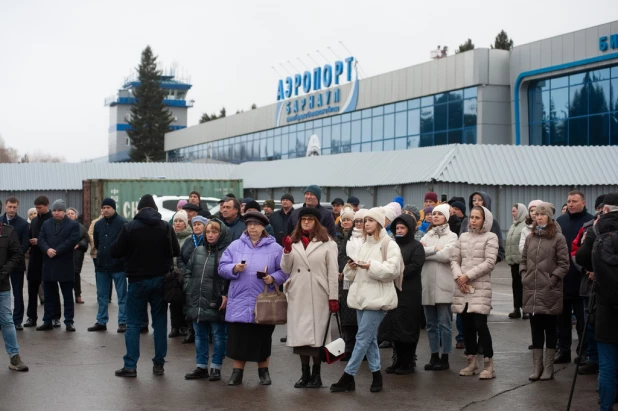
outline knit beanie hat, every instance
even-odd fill
[[[188,201],[184,199],[182,199],[178,201],[176,208],[178,209],[178,208],[182,209],[184,205],[188,203]]]
[[[281,201],[285,199],[291,201],[292,203],[296,202],[294,201],[294,197],[291,194],[287,193],[286,193],[282,195],[281,200]]]
[[[109,206],[115,210],[116,210],[116,203],[114,199],[110,198],[105,198],[102,202],[101,208],[103,208],[105,206]]]
[[[466,213],[466,206],[464,202],[458,201],[454,201],[451,205],[452,208],[456,208],[460,210],[465,216]]]
[[[309,192],[314,194],[317,197],[318,201],[318,203],[321,199],[321,197],[322,191],[320,187],[316,185],[310,185],[305,189],[304,193],[305,193]]]
[[[420,219],[420,213],[419,208],[415,205],[408,204],[403,207],[402,211],[404,211],[404,210],[412,213],[417,221]]]
[[[138,205],[137,209],[140,210],[144,208],[152,208],[158,212],[158,208],[151,194],[147,194],[142,196],[138,204]]]
[[[536,210],[535,210],[537,214],[542,214],[547,215],[550,219],[553,218],[554,212],[554,208],[553,204],[546,202],[541,202],[536,206]]]
[[[612,192],[614,193],[609,193],[605,195],[603,202],[604,205],[613,206],[618,206],[618,193],[616,192]]]
[[[52,205],[52,211],[66,211],[66,203],[61,199],[56,199]]]
[[[432,214],[434,210],[435,211],[439,212],[445,216],[447,222],[448,222],[450,215],[450,210],[451,206],[450,206],[446,203],[443,204],[440,204],[434,207],[432,211]]]
[[[542,203],[542,200],[534,200],[530,202],[527,209],[529,210],[533,207],[538,207],[538,205]]]
[[[270,199],[271,200],[266,200],[263,205],[266,207],[268,207],[274,210],[276,206],[274,200]]]
[[[349,219],[353,220],[357,217],[355,217],[355,212],[351,209],[346,209],[341,215],[341,220],[346,219],[346,218]]]
[[[398,203],[401,207],[402,209],[404,205],[404,201],[403,197],[399,196],[395,196],[397,197],[394,197],[393,202],[394,202]]]
[[[364,217],[365,218],[369,217],[376,221],[382,227],[384,227],[385,223],[385,215],[384,208],[382,207],[375,207],[370,209],[365,212]]]
[[[431,200],[437,203],[438,202],[438,198],[437,193],[433,192],[427,192],[425,195],[424,200]]]
[[[196,223],[197,222],[198,222],[202,223],[205,227],[208,223],[208,219],[202,216],[198,215],[192,218],[191,223],[192,225]]]
[[[595,210],[601,206],[601,204],[604,204],[604,200],[606,195],[604,193],[596,198],[594,206]]]
[[[365,209],[359,209],[354,215],[354,220],[360,219],[364,219],[365,215],[367,210]]]
[[[391,203],[390,203],[384,207],[385,216],[389,221],[390,222],[394,221],[397,217],[401,215],[401,207],[399,203],[393,202]]]
[[[177,221],[175,220],[180,220],[184,222],[187,226],[188,224],[188,216],[186,211],[184,210],[180,210],[175,214],[173,218],[173,222]]]
[[[429,214],[431,214],[434,208],[435,207],[429,206],[425,208],[424,209],[424,215],[427,216]]]

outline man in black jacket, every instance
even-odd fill
[[[189,195],[189,199],[188,203],[197,206],[198,210],[197,209],[198,214],[206,218],[210,218],[211,214],[208,210],[204,210],[201,206],[201,198],[200,193],[196,191],[192,191]]]
[[[97,258],[95,264],[95,269],[98,310],[95,324],[87,331],[102,331],[107,330],[109,297],[111,292],[112,280],[115,284],[118,302],[118,333],[126,332],[126,320],[127,282],[123,259],[116,259],[111,256],[111,245],[118,237],[127,220],[116,213],[116,202],[111,198],[105,198],[101,207],[103,218],[95,224],[93,238],[94,244],[97,251]]]
[[[10,358],[9,368],[18,371],[28,371],[28,367],[21,361],[14,323],[11,308],[10,274],[24,262],[20,243],[14,229],[10,226],[0,222],[0,325],[2,328],[2,336],[4,340],[7,352]]]
[[[572,329],[571,320],[572,313],[574,313],[577,321],[576,328],[579,339],[581,342],[584,329],[584,301],[580,294],[580,286],[582,273],[571,260],[569,270],[563,281],[563,290],[564,294],[563,303],[563,310],[559,317],[558,326],[559,330],[558,351],[555,359],[555,363],[571,363],[571,357]],[[575,239],[584,223],[595,218],[587,212],[586,206],[585,195],[579,191],[571,191],[568,195],[567,205],[568,211],[557,218],[556,222],[560,225],[562,232],[566,239],[569,253],[570,256],[573,240]]]
[[[324,207],[320,205],[322,191],[320,187],[316,185],[310,185],[305,190],[304,196],[305,202],[302,207],[309,207],[316,208],[319,212],[321,216],[320,221],[321,225],[326,228],[329,235],[334,239],[336,238],[336,227],[334,221],[333,213]],[[288,221],[288,233],[292,233],[298,223],[300,208],[293,211]]]
[[[138,213],[130,223],[124,225],[117,239],[111,246],[111,258],[125,258],[125,271],[129,280],[127,304],[127,330],[125,336],[126,354],[123,358],[125,365],[114,374],[120,377],[137,377],[136,369],[140,354],[140,331],[148,303],[151,307],[152,324],[154,331],[154,344],[155,352],[153,374],[164,375],[164,363],[167,352],[167,304],[163,298],[164,277],[173,265],[173,257],[177,257],[180,251],[175,232],[167,222],[162,220],[152,196],[146,193],[140,200],[138,207]]]
[[[29,248],[29,229],[28,222],[17,214],[19,204],[19,200],[15,197],[11,196],[6,199],[5,204],[5,213],[1,218],[0,223],[5,223],[13,228],[20,244],[23,256]],[[24,330],[22,325],[24,314],[24,304],[23,293],[25,266],[25,262],[22,257],[21,263],[10,274],[10,278],[12,287],[14,303],[13,314],[13,321],[17,330]]]
[[[282,246],[282,238],[289,234],[288,229],[288,221],[293,211],[294,198],[291,194],[287,193],[281,197],[281,209],[272,213],[269,218],[272,227],[275,234],[275,238],[278,244]]]

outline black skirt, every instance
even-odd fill
[[[227,357],[239,361],[262,362],[271,357],[272,335],[275,329],[275,325],[263,325],[251,323],[228,323]]]

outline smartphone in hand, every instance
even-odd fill
[[[266,272],[258,271],[256,274],[258,279],[263,279],[267,274]]]

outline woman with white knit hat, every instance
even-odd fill
[[[519,247],[520,255],[523,250],[526,239],[531,233],[532,227],[534,223],[535,219],[535,211],[537,206],[542,203],[542,200],[534,200],[529,203],[528,208],[528,215],[525,220],[525,226],[522,230],[520,236]]]
[[[398,245],[388,235],[383,227],[385,216],[383,208],[372,208],[365,213],[363,232],[364,241],[356,255],[350,255],[350,260],[344,270],[344,278],[352,282],[349,291],[347,301],[349,307],[357,310],[358,332],[356,336],[356,343],[351,357],[340,380],[329,388],[332,392],[355,391],[354,377],[358,370],[364,357],[367,357],[369,368],[373,375],[373,380],[370,391],[377,392],[382,391],[382,376],[380,372],[380,354],[377,342],[377,334],[378,328],[387,311],[397,307],[397,295],[395,289],[395,281],[401,278],[401,253]]]
[[[432,208],[432,222],[426,234],[422,237],[421,242],[425,250],[425,262],[423,266],[421,275],[422,285],[422,302],[426,320],[426,327],[431,353],[431,359],[424,369],[438,371],[450,369],[449,355],[452,351],[452,315],[451,308],[454,286],[453,276],[450,267],[450,258],[457,241],[457,234],[451,232],[448,222],[450,214],[450,206],[445,203]],[[440,341],[442,345],[442,355],[440,358]]]

